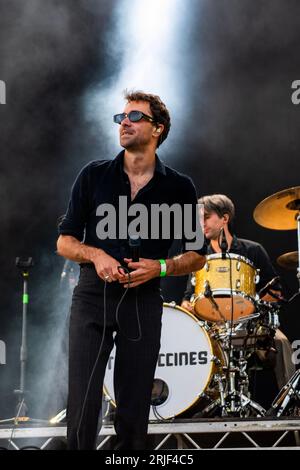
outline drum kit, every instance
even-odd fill
[[[265,409],[252,399],[249,389],[248,360],[256,352],[260,350],[267,351],[271,348],[276,331],[279,326],[279,312],[282,302],[275,293],[273,301],[267,302],[261,299],[262,290],[258,293],[256,287],[259,281],[259,272],[250,260],[240,255],[227,253],[207,255],[205,267],[193,274],[194,295],[192,299],[193,313],[172,303],[163,305],[161,347],[153,384],[150,420],[170,420],[180,417],[204,418],[209,417],[262,417],[268,414]],[[295,187],[275,194],[262,201],[254,210],[254,219],[261,226],[277,230],[287,230],[298,229],[298,251],[286,253],[278,257],[277,261],[280,266],[287,269],[297,269],[297,277],[300,282],[300,187]],[[106,370],[104,392],[105,400],[114,406],[113,373],[115,351],[113,351]],[[294,388],[288,383],[274,401],[272,405],[273,414],[287,408]],[[300,375],[296,372],[291,380],[294,386],[300,384]],[[272,281],[262,291],[271,293]],[[299,290],[293,297],[300,293],[300,283]]]

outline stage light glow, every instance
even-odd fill
[[[114,30],[109,32],[107,44],[111,56],[122,56],[117,68],[108,79],[110,85],[104,86],[100,83],[86,94],[84,98],[84,103],[87,119],[94,125],[102,127],[107,137],[104,147],[110,155],[118,146],[117,131],[115,126],[112,122],[112,115],[123,110],[124,102],[122,94],[124,89],[145,91],[160,95],[173,115],[182,105],[184,93],[184,71],[182,65],[182,59],[186,45],[187,36],[184,32],[189,19],[189,13],[186,7],[186,2],[182,0],[132,0],[129,5],[128,0],[120,0],[115,15]]]

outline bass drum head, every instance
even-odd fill
[[[181,307],[164,303],[163,308],[161,342],[161,347],[154,380],[150,413],[150,420],[168,419],[180,415],[198,402],[201,395],[209,384],[216,366],[212,359],[215,354],[221,356],[221,351],[214,346],[206,330],[196,317]],[[114,406],[113,374],[115,354],[114,346],[108,363],[104,380],[104,393]]]

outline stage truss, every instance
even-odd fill
[[[268,419],[263,419],[222,420],[188,421],[184,420],[173,422],[160,423],[156,422],[149,424],[149,437],[153,442],[153,450],[180,449],[249,449],[300,449],[300,418]],[[64,440],[66,436],[66,428],[65,424],[55,425],[25,425],[7,426],[5,424],[0,426],[0,447],[18,450],[26,446],[33,446],[43,449],[55,449],[54,442],[60,438]],[[99,436],[98,450],[105,450],[115,434],[113,424],[102,426]]]

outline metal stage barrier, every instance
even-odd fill
[[[214,419],[197,421],[179,420],[175,422],[150,422],[148,432],[153,450],[178,449],[271,449],[300,449],[300,418],[268,419],[256,419],[244,419],[218,420]],[[66,424],[54,425],[38,425],[20,424],[16,426],[1,424],[0,429],[0,447],[15,450],[30,446],[44,450],[63,450],[63,447],[55,448],[55,442],[60,440],[65,443],[66,431]],[[114,427],[110,424],[102,426],[99,436],[98,450],[105,450],[115,434]]]

